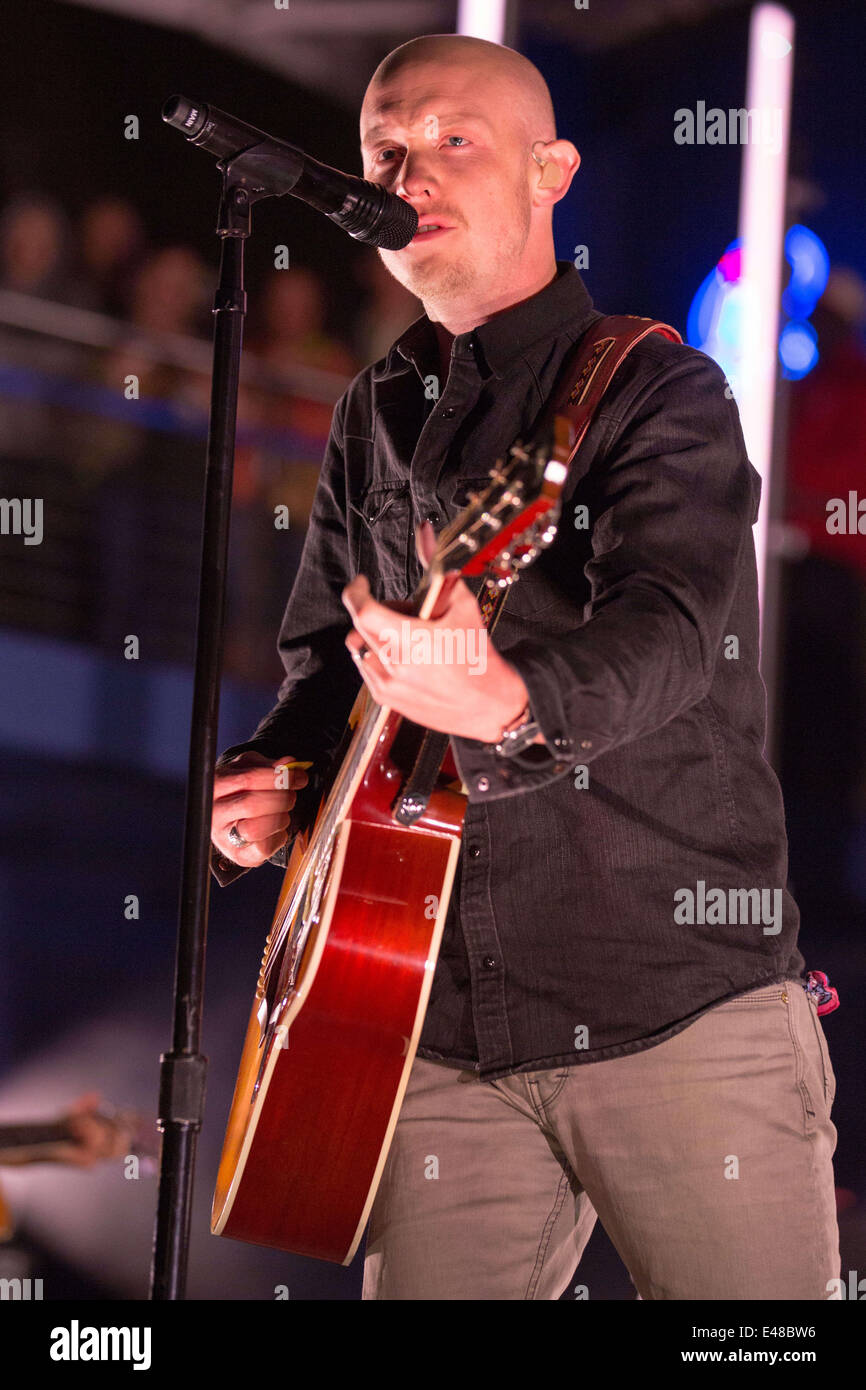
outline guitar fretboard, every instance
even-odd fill
[[[57,1122],[31,1122],[26,1124],[6,1125],[0,1124],[0,1152],[17,1150],[68,1141],[71,1137],[66,1124]]]

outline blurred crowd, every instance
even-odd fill
[[[45,538],[39,556],[4,546],[10,562],[0,586],[0,620],[118,648],[119,634],[136,631],[154,659],[185,660],[191,658],[206,423],[209,405],[211,312],[217,268],[188,245],[152,246],[139,210],[126,197],[106,196],[90,201],[75,220],[49,196],[37,193],[17,197],[0,210],[0,496],[45,498]],[[382,356],[397,335],[422,312],[419,302],[388,274],[372,250],[357,258],[357,294],[335,306],[320,274],[307,265],[271,271],[259,285],[247,280],[248,299],[235,466],[226,670],[240,678],[271,683],[279,674],[274,638],[300,553],[334,403],[357,370]],[[288,507],[288,531],[274,526],[276,507]]]

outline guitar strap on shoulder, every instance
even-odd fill
[[[658,332],[673,342],[682,343],[681,335],[672,326],[657,320],[628,315],[600,317],[580,339],[573,355],[567,359],[558,385],[554,389],[543,418],[554,416],[556,423],[564,422],[563,439],[567,441],[567,457],[561,459],[569,469],[615,373],[630,352],[649,335]],[[557,448],[563,447],[558,437]]]
[[[570,470],[588,429],[618,368],[637,344],[656,331],[677,344],[683,340],[675,328],[658,320],[629,315],[600,317],[582,336],[565,360],[553,390],[540,415],[530,437],[535,438],[553,421],[554,445],[552,456]],[[510,588],[503,589],[483,579],[477,596],[485,626],[492,632]]]
[[[616,371],[635,346],[652,333],[658,332],[679,344],[683,341],[676,329],[660,321],[631,315],[599,317],[583,335],[565,359],[553,390],[529,438],[535,438],[552,423],[554,435],[553,457],[570,469],[592,421]],[[428,730],[420,744],[412,770],[397,799],[394,814],[399,823],[410,825],[423,814],[433,790],[448,746],[449,735]],[[501,587],[483,577],[476,594],[485,628],[491,633],[495,627],[511,586]]]

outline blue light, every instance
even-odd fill
[[[717,301],[720,282],[718,271],[715,267],[700,285],[694,296],[688,313],[686,337],[689,344],[702,350],[712,331],[712,320]]]
[[[830,269],[830,260],[826,247],[816,234],[802,224],[795,224],[785,233],[784,252],[792,273],[781,299],[782,309],[789,320],[779,336],[779,353],[785,379],[798,379],[809,373],[818,360],[817,337],[808,319],[825,289]],[[739,276],[741,243],[739,238],[729,243],[713,269],[700,285],[693,298],[687,318],[686,341],[713,358],[722,368],[733,386],[737,380],[742,307]]]
[[[781,332],[779,344],[779,355],[782,365],[782,377],[791,380],[799,380],[810,372],[818,360],[817,335],[811,324],[802,320],[795,320],[787,323]]]
[[[736,373],[739,324],[741,313],[739,238],[729,243],[716,265],[699,287],[692,301],[687,320],[686,341],[714,359],[733,383]]]
[[[826,286],[830,267],[829,255],[822,241],[809,228],[796,223],[787,232],[784,245],[785,255],[791,267],[791,277],[782,297],[782,306],[786,314],[793,320],[804,320],[811,315]]]

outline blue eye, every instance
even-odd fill
[[[395,156],[396,152],[395,147],[386,147],[378,152],[375,157],[375,163],[387,162]],[[461,145],[452,145],[453,148],[459,148],[469,143],[468,138],[458,135],[451,135],[447,137],[447,142],[460,141]]]

